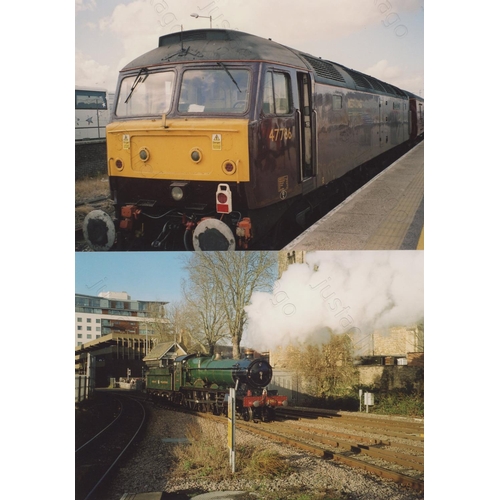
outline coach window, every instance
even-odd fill
[[[283,115],[287,115],[291,113],[290,84],[290,78],[288,74],[268,71],[265,78],[263,102],[263,110],[264,114]]]
[[[107,108],[106,91],[97,91],[75,90],[75,109],[93,109],[102,110]]]

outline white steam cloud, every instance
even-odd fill
[[[251,303],[246,309],[248,316],[247,343],[259,350],[267,350],[297,342],[320,343],[326,339],[325,332],[349,333],[359,338],[369,335],[376,330],[388,329],[393,326],[410,326],[423,320],[424,314],[423,285],[423,251],[365,251],[361,252],[314,252],[306,254],[306,264],[292,264],[275,284],[273,293],[256,292],[252,296]]]

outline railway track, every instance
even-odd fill
[[[388,479],[418,491],[423,491],[423,448],[404,446],[400,447],[391,442],[373,438],[369,438],[338,431],[332,431],[304,425],[296,426],[293,422],[275,423],[265,428],[249,423],[238,422],[237,427],[289,445],[323,458],[342,463],[351,467],[362,469],[383,478]]]
[[[105,414],[113,414],[113,419],[105,418],[101,428],[95,429],[92,436],[87,436],[84,441],[78,444],[75,451],[75,500],[105,500],[106,496],[102,491],[106,480],[110,477],[129,448],[136,440],[146,421],[146,413],[144,405],[137,399],[122,395],[108,395],[108,400],[101,404],[107,406]],[[75,432],[78,436],[78,427]]]
[[[266,424],[253,423],[237,420],[236,425],[237,429],[255,434],[271,440],[289,445],[318,457],[340,463],[353,468],[360,469],[419,492],[424,492],[423,422],[419,421],[412,422],[389,418],[367,418],[341,414],[322,414],[321,412],[301,410],[296,412],[292,420],[280,416],[281,420]],[[213,419],[220,422],[222,418],[204,413],[197,413],[199,417]],[[294,414],[293,410],[287,410],[279,413]],[[302,421],[308,419],[308,424]]]

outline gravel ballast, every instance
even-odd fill
[[[241,444],[246,440],[263,449],[276,451],[286,458],[292,472],[285,477],[250,479],[238,471],[238,454],[236,458],[236,473],[222,480],[213,480],[207,477],[189,477],[171,473],[174,468],[172,452],[175,446],[186,446],[185,429],[194,422],[203,428],[214,423],[189,415],[156,407],[148,404],[149,420],[142,440],[132,451],[129,459],[122,466],[114,480],[110,483],[103,497],[109,500],[120,500],[124,493],[167,492],[172,494],[170,498],[188,498],[205,492],[220,491],[249,491],[249,498],[278,500],[297,497],[299,493],[309,494],[311,498],[333,498],[355,500],[410,500],[423,499],[423,494],[399,486],[394,483],[331,461],[310,456],[303,452],[282,444],[248,434],[240,430],[236,431],[237,443]],[[227,425],[223,419],[220,425],[221,439],[227,439]]]

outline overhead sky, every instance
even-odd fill
[[[172,252],[109,252],[81,252],[75,254],[75,293],[97,296],[101,292],[109,291],[120,292],[127,292],[134,300],[143,300],[175,302],[181,300],[181,282],[186,274],[183,269],[183,259],[187,254]]]
[[[209,28],[211,15],[213,28],[234,29],[272,39],[277,42],[344,65],[375,77],[417,94],[424,96],[424,0],[291,0],[275,2],[257,0],[76,0],[75,65],[77,85],[103,87],[114,92],[119,70],[136,57],[156,47],[160,36],[176,31]],[[206,17],[190,17],[193,12]]]

